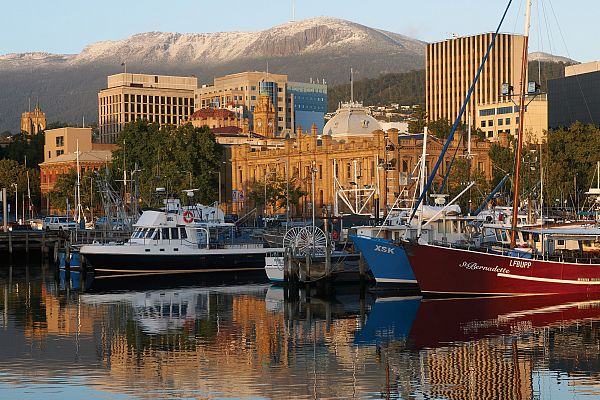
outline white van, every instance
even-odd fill
[[[67,217],[61,216],[48,216],[43,219],[42,229],[47,231],[56,230],[76,230],[77,226],[76,222]]]

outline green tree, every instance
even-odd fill
[[[300,199],[308,194],[306,191],[302,190],[294,177],[291,177],[289,185],[287,185],[285,179],[275,175],[268,178],[265,186],[265,181],[256,181],[251,183],[248,189],[248,198],[255,207],[264,208],[265,204],[265,187],[266,189],[266,201],[267,207],[275,213],[281,210],[285,210],[286,203],[288,199],[287,191],[289,187],[289,195],[290,215],[294,214],[294,209],[297,209]]]
[[[155,195],[156,187],[164,187],[180,198],[184,189],[199,189],[195,194],[194,200],[205,204],[218,199],[218,176],[215,172],[220,171],[223,155],[221,146],[217,144],[214,136],[208,127],[196,128],[189,124],[180,127],[168,126],[160,127],[155,123],[139,120],[126,125],[117,140],[118,149],[113,152],[113,170],[116,176],[123,177],[123,167],[127,172],[129,178],[137,163],[140,195],[143,204],[150,206],[162,205]]]
[[[17,161],[19,163],[24,164],[27,158],[27,165],[37,167],[40,163],[44,161],[44,153],[43,155],[45,140],[44,131],[37,134],[29,135],[25,133],[21,133],[14,135],[11,142],[3,152],[3,157],[9,159]]]
[[[487,182],[483,173],[471,168],[471,164],[467,158],[457,157],[454,162],[447,181],[446,189],[450,199],[458,195],[473,180],[475,184],[468,195],[464,195],[456,201],[463,211],[469,210],[469,200],[472,200],[472,206],[477,207],[483,200],[489,191],[489,183]]]
[[[427,123],[427,115],[425,111],[422,107],[418,107],[411,116],[408,125],[408,133],[422,133],[424,128]]]
[[[5,159],[0,161],[0,188],[7,188],[9,195],[8,201],[13,203],[15,187],[12,185],[16,183],[18,192],[19,206],[21,207],[23,196],[28,197],[28,187],[27,172],[29,172],[29,185],[32,203],[33,205],[38,204],[39,200],[40,185],[39,170],[33,168],[27,169],[23,164],[19,164],[17,161]]]

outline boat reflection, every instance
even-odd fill
[[[445,346],[454,342],[465,342],[491,336],[514,335],[531,332],[536,329],[568,325],[588,320],[593,321],[600,321],[600,296],[590,297],[579,295],[537,295],[533,296],[515,296],[476,298],[426,299],[422,300],[410,333],[411,344],[416,348]]]

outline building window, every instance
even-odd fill
[[[486,116],[488,116],[495,115],[495,111],[497,111],[493,108],[489,109],[484,109],[480,110],[479,114],[481,117]]]
[[[488,131],[487,133],[487,137],[489,138],[493,137],[493,131]]]
[[[351,164],[349,163],[347,163],[347,177],[348,179],[351,178]]]
[[[254,96],[251,96],[251,100],[256,100],[256,96],[252,95]]]
[[[510,125],[511,121],[511,120],[510,118],[506,118],[505,120],[505,124],[508,125]]]
[[[486,122],[487,121],[483,120],[481,122],[481,127],[486,127]]]
[[[64,150],[56,150],[56,155],[57,157],[63,154],[64,154]]]
[[[504,121],[503,119],[498,119],[498,126],[502,126]]]
[[[51,158],[51,153],[49,150],[48,154],[48,158]]]
[[[63,147],[64,145],[64,136],[57,136],[55,140],[56,142],[56,146],[59,147]]]
[[[488,120],[488,125],[489,127],[493,127],[494,125],[494,124],[493,120]]]
[[[322,165],[323,164],[319,165],[318,169],[319,171],[319,179],[322,179]]]

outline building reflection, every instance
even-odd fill
[[[52,376],[59,368],[72,368],[72,373],[84,377],[85,384],[109,393],[123,393],[141,397],[303,397],[322,398],[378,397],[467,399],[528,398],[540,396],[540,374],[544,371],[564,377],[573,394],[599,393],[600,361],[600,309],[598,301],[557,298],[423,301],[419,298],[401,298],[373,299],[353,293],[341,293],[326,299],[308,296],[301,291],[294,302],[285,298],[281,289],[264,285],[229,286],[95,294],[81,294],[61,290],[53,281],[8,283],[0,277],[0,304],[2,311],[0,339],[10,338],[11,348],[5,346],[1,365],[26,376]]]

